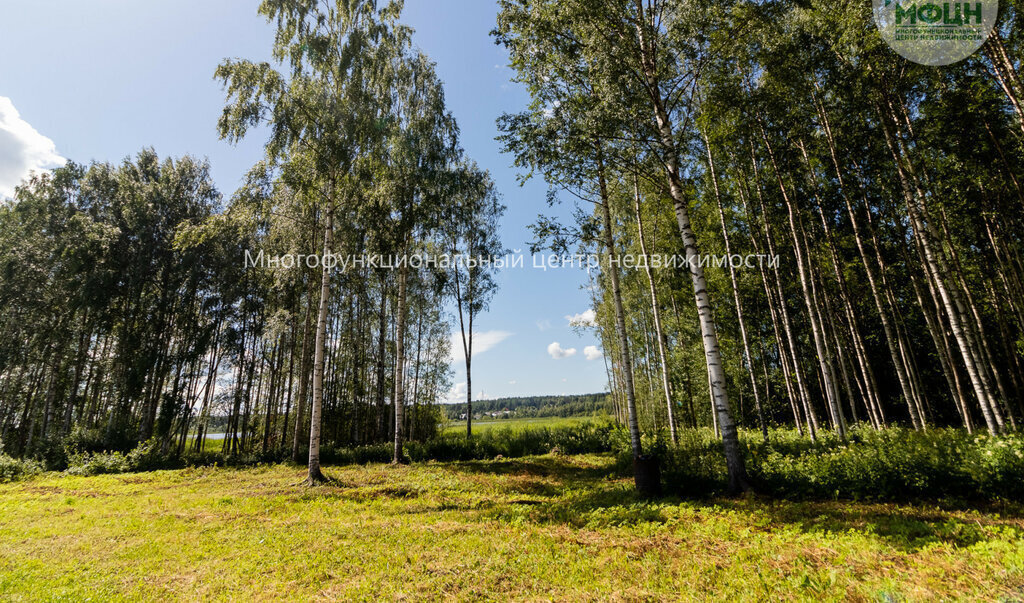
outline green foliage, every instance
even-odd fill
[[[173,458],[160,453],[160,442],[154,438],[141,444],[127,453],[115,452],[81,453],[74,453],[69,456],[67,473],[71,475],[87,476],[92,475],[122,473],[144,471],[166,468],[176,465]]]
[[[500,456],[511,458],[555,452],[566,454],[577,454],[607,452],[612,451],[612,443],[619,430],[609,423],[587,422],[575,426],[555,427],[533,427],[521,429],[498,428],[482,431],[469,440],[463,435],[447,433],[429,441],[409,443],[408,448],[409,457],[415,461],[436,460],[440,461],[496,458]]]
[[[69,454],[80,453],[89,453],[102,452],[109,449],[106,442],[107,440],[103,430],[98,428],[88,428],[83,425],[75,425],[63,441],[65,449]]]
[[[482,431],[470,440],[460,433],[443,433],[422,441],[410,441],[405,444],[407,457],[414,462],[512,458],[551,453],[576,455],[580,454],[610,452],[623,437],[621,430],[608,423],[586,422],[582,424],[552,427],[499,428]],[[47,470],[64,470],[69,475],[85,476],[204,466],[239,466],[283,462],[283,452],[272,452],[265,455],[243,455],[225,456],[220,451],[192,452],[182,455],[172,452],[162,452],[161,441],[155,437],[126,452],[101,450],[94,448],[99,435],[85,430],[77,430],[65,439],[60,462],[20,461],[5,457],[0,472],[5,482],[20,479]],[[320,450],[323,463],[342,465],[389,462],[392,456],[392,446],[383,442],[354,447],[325,446]]]
[[[0,452],[0,483],[10,482],[41,473],[44,470],[42,464],[37,461],[26,459],[16,459]]]
[[[562,396],[527,396],[473,401],[473,414],[499,412],[506,409],[513,412],[516,417],[574,417],[605,414],[610,414],[611,410],[610,396],[603,393]],[[466,410],[466,403],[445,405],[445,409],[448,419],[458,419]]]
[[[823,434],[815,444],[791,430],[772,430],[768,444],[751,432],[742,440],[748,471],[752,479],[763,493],[786,498],[803,499],[905,500],[928,499],[990,500],[995,499],[1018,500],[1024,495],[1024,438],[1016,434],[1004,436],[972,435],[958,429],[935,429],[923,432],[894,428],[881,431],[857,427],[846,442],[833,434]],[[710,430],[684,430],[679,447],[666,449],[662,456],[664,478],[669,489],[690,496],[702,496],[725,487],[725,467],[718,442]]]
[[[1019,500],[1024,497],[1024,437],[1016,434],[996,437],[952,429],[935,429],[924,432],[896,428],[880,431],[856,426],[847,440],[826,432],[814,443],[791,429],[773,429],[766,444],[757,432],[744,432],[740,440],[748,472],[761,494],[790,499],[819,500]],[[631,462],[629,436],[627,431],[608,422],[586,422],[575,425],[548,427],[495,427],[468,438],[462,433],[445,432],[424,441],[410,441],[405,444],[406,457],[416,463],[518,458],[542,454],[575,455],[613,452],[617,455],[615,475],[629,475]],[[704,498],[726,490],[727,474],[720,442],[709,429],[681,429],[676,447],[663,437],[644,435],[643,448],[660,459],[666,491],[687,497]],[[216,465],[242,466],[283,461],[280,455],[224,457],[219,451],[187,454],[162,453],[159,439],[151,439],[127,453],[84,451],[68,444],[66,474],[82,476]],[[385,463],[392,459],[391,444],[379,443],[353,447],[325,446],[320,453],[324,463],[338,465]],[[53,468],[39,461],[20,461],[0,456],[0,481],[13,481]],[[88,441],[88,433],[76,432],[81,440]]]

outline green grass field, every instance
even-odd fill
[[[572,417],[550,417],[473,420],[473,432],[495,429],[520,429],[530,427],[559,427],[572,426],[590,422],[605,422],[610,421],[610,417],[585,417],[576,416]],[[447,433],[466,433],[466,421],[448,421],[443,430]]]
[[[822,600],[1020,599],[1024,594],[1024,516],[1019,509],[952,511],[929,506],[736,499],[642,502],[633,495],[630,480],[615,475],[610,455],[543,456],[520,459],[399,466],[375,465],[327,468],[335,484],[311,489],[300,485],[303,469],[281,465],[244,469],[206,468],[86,477],[50,474],[0,486],[0,599],[17,601],[70,600],[260,599],[429,600],[659,600],[663,599]]]

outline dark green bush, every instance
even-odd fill
[[[445,461],[487,459],[501,456],[510,458],[559,452],[565,454],[576,454],[609,452],[614,449],[614,441],[620,430],[609,423],[583,423],[579,425],[555,427],[503,428],[498,427],[483,431],[469,439],[463,434],[446,433],[426,442],[410,442],[405,450],[412,461],[432,460]]]
[[[768,444],[763,442],[758,432],[745,433],[741,440],[748,473],[755,487],[766,494],[788,498],[896,500],[956,498],[961,499],[1024,498],[1024,440],[1018,435],[994,437],[952,429],[932,429],[923,433],[894,427],[881,431],[860,427],[852,429],[846,442],[832,433],[823,433],[814,443],[792,430],[772,430]],[[666,486],[672,491],[685,495],[698,495],[723,490],[726,484],[726,469],[720,442],[706,430],[684,430],[678,447],[668,449],[660,455]]]
[[[1015,434],[997,437],[951,429],[933,429],[922,433],[896,427],[882,431],[856,426],[845,441],[831,432],[822,432],[815,443],[791,429],[772,429],[768,443],[762,440],[759,432],[741,432],[741,447],[752,483],[763,494],[785,498],[891,500],[928,499],[988,500],[995,499],[1024,500],[1024,437]],[[426,441],[407,442],[404,452],[413,462],[471,460],[546,454],[617,453],[619,461],[617,469],[624,476],[632,470],[628,432],[606,422],[560,427],[496,428],[479,432],[471,439],[460,433],[442,433]],[[98,452],[89,450],[103,438],[98,432],[76,432],[64,440],[63,452],[68,474],[91,475],[210,465],[240,466],[287,460],[287,451],[280,450],[261,455],[224,456],[219,452],[164,454],[157,438],[139,445],[128,452]],[[660,459],[666,491],[686,496],[705,496],[725,491],[726,469],[720,442],[709,429],[681,429],[678,445],[671,445],[664,436],[643,436],[644,451]],[[322,448],[321,459],[324,464],[358,464],[390,462],[393,448],[386,442],[351,448]],[[0,481],[12,481],[57,466],[62,455],[40,442],[38,459],[23,461],[0,455]]]
[[[322,447],[320,451],[321,463],[343,465],[353,464],[384,463],[392,461],[393,449],[392,445],[386,444],[372,444],[351,448]]]
[[[34,460],[23,460],[15,459],[5,454],[0,453],[0,483],[4,483],[19,480],[29,476],[37,474],[44,470],[42,464]]]

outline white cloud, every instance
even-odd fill
[[[6,196],[13,197],[15,187],[33,171],[38,171],[59,166],[67,161],[57,153],[55,142],[36,131],[29,123],[22,120],[12,101],[6,97],[0,96],[0,197]]]
[[[562,378],[562,382],[565,383],[563,382],[567,382],[567,378]]]
[[[588,360],[594,360],[602,357],[602,352],[595,346],[591,345],[585,347],[583,351],[584,356]]]
[[[444,403],[454,403],[465,402],[466,398],[467,388],[466,382],[461,382],[454,385],[446,394],[444,398]]]
[[[592,309],[587,309],[585,312],[565,316],[571,327],[592,327],[597,326],[596,319],[596,312]]]
[[[550,320],[544,319],[545,320],[540,320],[535,323],[538,329],[543,332],[551,328],[551,324]]]
[[[445,403],[462,403],[466,402],[467,386],[467,382],[461,382],[451,387],[445,395],[443,401]],[[472,398],[475,400],[485,400],[490,399],[490,395],[483,390],[481,390]]]
[[[493,348],[509,337],[514,333],[500,330],[492,330],[490,331],[477,332],[473,334],[472,349],[472,354],[474,358],[483,353]],[[450,362],[464,362],[465,356],[463,350],[462,334],[457,331],[451,334],[450,339]]]
[[[517,383],[517,381],[513,379],[508,382],[509,385],[516,385]]]
[[[570,357],[576,354],[576,348],[567,348],[569,349],[562,348],[558,342],[553,342],[547,347],[547,351],[551,356],[552,358],[559,359]]]

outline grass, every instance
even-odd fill
[[[376,464],[327,468],[335,484],[311,489],[299,485],[303,469],[281,464],[244,469],[206,468],[86,477],[48,474],[0,486],[0,599],[17,601],[72,600],[258,599],[648,600],[654,599],[817,600],[1020,599],[1024,594],[1024,509],[1009,505],[981,510],[949,510],[930,505],[834,502],[787,502],[741,499],[640,501],[633,495],[630,480],[615,473],[611,455],[541,456],[527,458],[392,466]]]
[[[527,418],[493,419],[489,420],[483,419],[473,421],[473,427],[474,433],[496,429],[520,430],[525,428],[542,427],[550,428],[575,426],[586,423],[608,422],[610,417],[595,417],[575,416],[573,417],[539,417]],[[444,429],[444,433],[465,434],[466,430],[466,421],[448,421]]]
[[[205,441],[202,451],[221,451],[224,441],[222,434],[207,434],[204,439]],[[199,434],[191,433],[186,436],[186,441],[185,450],[191,451]],[[219,437],[212,437],[214,436],[221,436]]]

